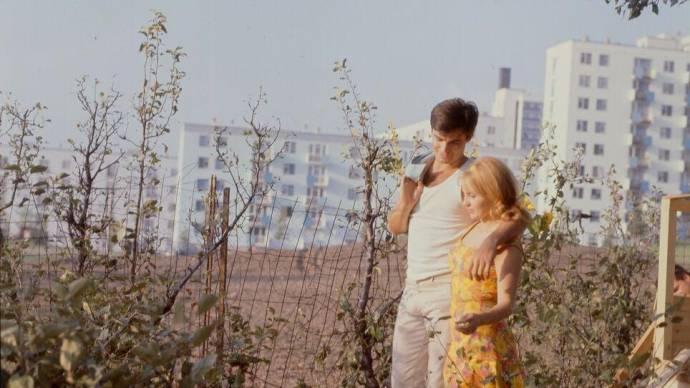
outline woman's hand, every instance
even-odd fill
[[[478,326],[482,324],[480,315],[478,314],[470,313],[462,315],[456,322],[455,325],[456,329],[464,334],[470,334],[474,332]]]

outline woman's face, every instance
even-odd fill
[[[490,209],[490,205],[485,197],[484,197],[471,188],[467,188],[463,187],[461,191],[462,201],[463,206],[466,208],[473,222],[474,221],[485,219],[489,215]]]

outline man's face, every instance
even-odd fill
[[[441,161],[439,162],[452,164],[457,163],[461,160],[464,154],[466,144],[468,140],[465,134],[459,131],[455,131],[450,133],[439,132],[432,128],[432,147],[436,160]]]
[[[690,297],[690,275],[685,274],[681,279],[674,279],[674,290],[673,294],[677,296],[681,296]]]

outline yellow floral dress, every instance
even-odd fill
[[[497,278],[495,266],[491,268],[489,278],[482,280],[472,280],[465,274],[472,257],[473,249],[463,244],[463,239],[477,224],[473,224],[461,237],[449,254],[450,266],[452,274],[451,286],[450,329],[450,342],[444,368],[444,385],[449,388],[464,387],[524,387],[524,374],[520,361],[516,342],[506,320],[480,326],[472,333],[467,335],[455,329],[455,322],[464,314],[486,311],[497,304]]]

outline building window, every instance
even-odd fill
[[[579,78],[579,86],[582,87],[586,88],[590,87],[590,83],[591,77],[588,75],[580,75]]]
[[[348,189],[347,199],[353,201],[358,199],[358,193],[357,189],[352,188]]]
[[[672,61],[664,61],[664,71],[666,72],[673,73],[674,71],[674,62]]]
[[[583,198],[583,195],[584,191],[582,187],[576,187],[574,188],[573,189],[573,195],[572,193],[573,198],[577,198],[579,199]]]
[[[494,135],[496,131],[496,130],[495,126],[488,126],[487,131],[488,134],[490,135]]]
[[[599,121],[595,122],[595,132],[598,133],[605,133],[606,129],[606,123],[604,122]]]
[[[209,161],[207,157],[200,157],[198,158],[197,167],[200,168],[207,168],[209,164]]]
[[[324,154],[325,156],[326,146],[322,144],[309,144],[309,148],[308,159],[311,162],[316,162],[321,161],[321,158]]]
[[[669,127],[662,127],[660,130],[660,137],[666,139],[670,139],[672,136],[672,129]]]
[[[169,213],[173,213],[174,212],[176,208],[176,204],[175,203],[171,203],[169,204],[168,205],[167,210]]]
[[[602,66],[608,66],[609,64],[609,55],[604,54],[600,54],[599,57],[599,65]]]
[[[199,146],[205,147],[209,146],[210,142],[210,140],[209,136],[205,135],[200,135],[199,138]]]
[[[580,165],[578,171],[578,176],[583,177],[585,174],[585,167],[584,165]]]
[[[287,153],[294,154],[296,153],[296,143],[292,141],[286,141],[285,144],[285,150]]]
[[[107,176],[108,178],[112,178],[116,177],[117,173],[117,165],[115,164],[111,165],[107,168]]]
[[[674,91],[674,84],[672,83],[664,83],[662,86],[662,93],[665,94],[669,95],[673,95]]]
[[[205,208],[204,201],[200,199],[199,199],[195,201],[195,211],[199,212],[204,211]]]
[[[214,161],[214,165],[215,169],[220,170],[225,168],[225,166],[223,160],[219,159],[217,159]]]
[[[71,161],[67,159],[68,160],[63,160],[61,164],[61,168],[64,170],[65,170],[69,169],[71,165]]]
[[[283,174],[286,175],[294,175],[295,173],[295,164],[293,163],[287,163],[283,164]]]
[[[589,99],[580,97],[579,99],[578,97],[578,108],[580,109],[584,109],[584,110],[588,109],[589,101]]]
[[[266,234],[266,228],[263,226],[256,226],[252,227],[250,232],[252,236],[255,240],[262,240],[265,238]]]
[[[207,179],[197,179],[196,184],[196,186],[197,190],[201,191],[204,190],[208,190],[209,186],[209,180]]]
[[[663,161],[667,161],[670,160],[670,150],[666,149],[660,149],[659,152],[659,159]]]
[[[313,186],[311,187],[307,187],[307,196],[310,197],[317,197],[319,198],[323,197],[324,193],[324,188],[322,187]]]
[[[608,78],[606,77],[598,77],[597,82],[597,87],[600,89],[607,89],[608,87]]]
[[[598,211],[591,211],[590,214],[590,221],[593,222],[599,222],[600,218],[600,212]]]
[[[325,174],[325,167],[323,166],[314,165],[310,165],[308,169],[308,174],[312,176],[324,176]]]
[[[607,107],[607,101],[604,99],[597,99],[596,102],[596,109],[599,111],[606,111]]]
[[[665,116],[672,116],[672,106],[670,105],[662,105],[661,110],[662,115]]]
[[[587,64],[587,65],[591,64],[591,61],[592,57],[591,53],[581,53],[580,59],[580,63],[583,64]]]
[[[668,172],[666,171],[662,171],[658,172],[658,182],[663,183],[667,183],[668,181]]]
[[[593,166],[592,169],[592,177],[594,178],[598,178],[603,177],[603,168],[600,166]]]
[[[597,189],[593,188],[592,190],[591,188],[591,199],[596,200],[602,199],[601,198],[601,189]]]
[[[577,142],[575,145],[575,149],[581,149],[582,154],[585,154],[586,152],[586,143],[581,142]]]
[[[588,123],[587,120],[577,120],[576,127],[577,131],[580,132],[587,132]]]
[[[594,155],[603,155],[604,153],[604,145],[602,144],[595,144],[594,147]]]
[[[289,184],[283,184],[281,187],[281,195],[286,196],[293,196],[294,194],[294,186]]]

